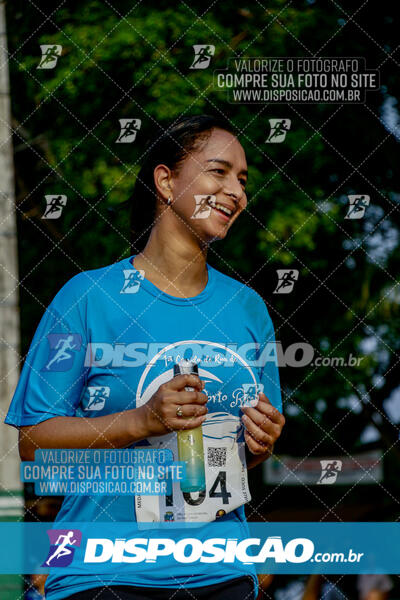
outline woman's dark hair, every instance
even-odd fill
[[[197,148],[200,142],[207,139],[214,128],[220,128],[235,134],[232,126],[223,117],[208,115],[195,115],[181,118],[172,124],[164,131],[156,136],[146,144],[143,153],[145,157],[135,183],[133,194],[130,200],[130,220],[131,250],[133,254],[142,251],[147,242],[154,221],[157,195],[154,183],[154,170],[157,165],[164,164],[176,173],[186,156]]]

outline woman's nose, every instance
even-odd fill
[[[236,201],[238,201],[241,197],[243,193],[243,189],[241,185],[238,181],[234,181],[230,180],[230,181],[226,183],[225,190],[224,190],[226,194]]]

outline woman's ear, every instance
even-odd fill
[[[157,191],[162,201],[168,203],[168,198],[172,198],[173,187],[172,174],[170,168],[163,164],[155,166],[154,173],[154,183]]]

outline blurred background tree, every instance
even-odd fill
[[[393,3],[373,0],[366,3],[307,0],[204,4],[197,0],[189,3],[73,0],[56,8],[52,2],[15,1],[7,4],[19,243],[22,350],[24,356],[43,311],[64,282],[79,271],[99,267],[130,255],[128,207],[122,204],[130,198],[146,140],[182,115],[201,113],[223,114],[236,126],[249,163],[248,209],[235,224],[226,240],[211,245],[208,261],[218,269],[256,289],[264,297],[283,349],[296,342],[311,343],[316,356],[363,357],[359,367],[282,367],[280,371],[287,424],[278,451],[296,456],[347,455],[375,445],[385,452],[385,482],[370,493],[393,515],[398,514],[399,485],[395,470],[398,458],[399,385],[398,368],[400,341],[399,290],[399,180],[395,178],[398,160],[398,115],[399,79],[398,20]],[[364,56],[368,69],[380,69],[381,91],[367,93],[366,104],[286,104],[235,105],[213,87],[213,70],[226,67],[228,57]],[[299,489],[297,503],[316,506],[326,513],[326,505],[365,501],[365,488],[356,485],[343,496],[343,488],[323,485],[319,490]],[[257,479],[255,503],[263,512],[293,501],[282,489],[271,489],[264,504],[265,490]],[[193,43],[215,44],[216,52],[207,70],[190,70]],[[348,194],[370,194],[370,205],[363,220],[345,220]],[[120,118],[138,117],[143,122],[134,144],[116,144]],[[66,194],[68,203],[59,220],[42,220],[45,194]],[[277,268],[299,269],[299,279],[290,295],[274,295]],[[284,144],[265,144],[269,129],[268,118],[291,118],[292,124]],[[62,54],[53,70],[37,70],[41,44],[62,44]]]

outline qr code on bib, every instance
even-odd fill
[[[225,466],[226,462],[226,448],[218,448],[208,447],[207,452],[207,456],[208,466],[213,467],[221,467]]]

